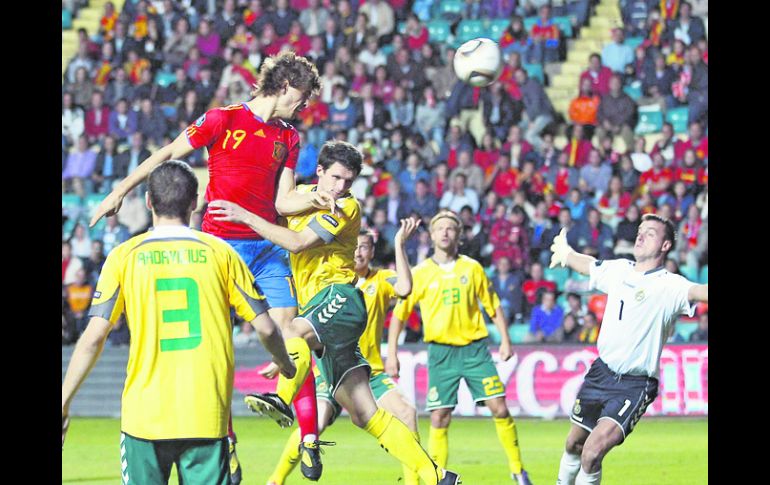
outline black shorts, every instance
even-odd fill
[[[646,410],[649,404],[653,402],[658,393],[658,380],[652,377],[642,376],[622,375],[614,373],[601,359],[597,358],[586,375],[583,383],[577,395],[570,418],[573,423],[591,432],[600,419],[609,419],[615,422],[623,431],[624,439],[631,433],[634,427]]]

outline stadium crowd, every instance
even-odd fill
[[[120,8],[107,1],[96,32],[78,31],[78,51],[64,69],[62,87],[62,343],[73,343],[86,324],[85,316],[101,266],[111,249],[151,224],[141,185],[126,198],[119,213],[88,229],[89,212],[118,180],[134,170],[155,149],[166,144],[209,109],[245,102],[264,58],[287,49],[312,59],[322,76],[323,90],[295,120],[303,142],[296,171],[301,183],[313,183],[318,152],[326,139],[348,140],[364,152],[366,166],[351,189],[364,208],[363,224],[376,235],[375,264],[393,264],[393,242],[399,219],[410,215],[428,221],[441,207],[457,211],[464,224],[463,253],[483,263],[513,327],[525,329],[519,342],[596,342],[606,296],[588,292],[588,279],[563,268],[548,269],[551,240],[566,226],[571,247],[598,258],[630,257],[641,215],[652,212],[674,220],[680,239],[666,267],[694,281],[708,280],[708,47],[703,19],[707,16],[707,1],[620,0],[623,24],[612,30],[612,40],[586,60],[588,67],[575,81],[579,92],[564,114],[556,111],[546,91],[553,67],[566,59],[569,43],[590,20],[596,0],[339,0],[161,0],[125,0]],[[497,40],[505,56],[500,80],[485,88],[475,88],[458,81],[451,67],[465,21],[482,19],[507,19]],[[431,255],[429,233],[423,229],[407,245],[413,266]],[[63,29],[88,4],[87,0],[62,0]],[[707,339],[707,313],[703,307],[694,339]],[[236,333],[237,344],[257,341],[246,324]],[[123,324],[109,339],[115,345],[128,343],[128,331]],[[406,339],[420,337],[419,315],[413,313]],[[186,161],[205,168],[205,158],[197,151]],[[556,17],[571,18],[570,29],[553,21]],[[643,134],[661,132],[651,144]],[[427,28],[449,24],[449,32]]]

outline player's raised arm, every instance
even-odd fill
[[[411,293],[413,281],[405,246],[405,243],[414,233],[420,224],[420,220],[416,220],[409,217],[400,221],[400,227],[395,236],[394,246],[397,278],[395,284],[393,285],[396,295],[401,298],[405,298]]]
[[[314,191],[303,193],[297,192],[294,177],[294,170],[285,167],[282,171],[279,180],[276,196],[275,206],[278,213],[283,216],[296,215],[311,209],[326,209],[330,210],[332,214],[336,214],[336,205],[333,196],[329,193],[323,190],[318,189]]]
[[[303,250],[323,244],[324,240],[314,231],[310,228],[305,228],[300,232],[296,232],[284,227],[273,224],[232,202],[223,200],[216,200],[209,203],[208,210],[216,220],[233,222],[247,225],[261,236],[275,244],[293,253],[297,253]]]
[[[564,227],[559,234],[554,239],[553,243],[550,248],[552,252],[551,261],[549,267],[554,268],[557,264],[563,267],[567,266],[584,275],[588,275],[590,270],[590,266],[597,260],[593,257],[579,253],[569,246],[566,235],[568,230]]]
[[[187,140],[186,131],[179,134],[175,140],[161,148],[154,153],[144,161],[130,174],[118,184],[96,208],[94,214],[89,223],[89,227],[93,227],[102,217],[116,214],[119,210],[123,199],[128,192],[144,181],[152,170],[163,162],[172,159],[182,158],[191,153],[194,149]]]
[[[690,288],[688,292],[688,301],[697,301],[708,302],[708,284],[703,284],[701,285],[695,285]]]

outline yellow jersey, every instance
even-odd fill
[[[122,397],[121,430],[134,437],[151,440],[200,438],[220,438],[226,436],[231,403],[234,369],[230,307],[248,322],[267,309],[264,297],[255,288],[250,270],[232,247],[218,237],[180,226],[162,226],[130,239],[110,252],[102,269],[89,314],[107,319],[114,324],[124,312],[131,336],[126,380]]]
[[[424,341],[459,346],[487,337],[488,333],[480,309],[479,302],[491,317],[495,315],[497,309],[500,305],[500,301],[485,273],[480,263],[464,255],[459,255],[454,262],[439,266],[431,257],[412,268],[413,290],[409,297],[399,301],[394,310],[394,316],[404,322],[411,313],[415,305],[419,303],[423,325]]]
[[[359,203],[353,195],[349,194],[336,201],[337,215],[332,215],[329,210],[313,209],[300,214],[287,217],[288,228],[298,233],[309,227],[322,238],[325,244],[290,255],[291,268],[297,289],[297,297],[300,314],[304,311],[304,306],[318,293],[331,284],[354,284],[357,278],[354,268],[354,256],[361,220]],[[316,189],[316,185],[299,185],[296,190],[302,194]]]
[[[364,358],[370,363],[372,374],[384,372],[384,365],[381,357],[380,346],[382,341],[383,325],[392,299],[396,296],[394,286],[396,279],[396,272],[388,269],[370,269],[366,278],[359,278],[356,286],[363,292],[367,313],[367,326],[359,341],[359,346]]]

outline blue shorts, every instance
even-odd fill
[[[225,239],[243,259],[253,274],[257,286],[265,296],[270,307],[274,308],[297,307],[296,292],[290,267],[288,251],[267,240]]]

